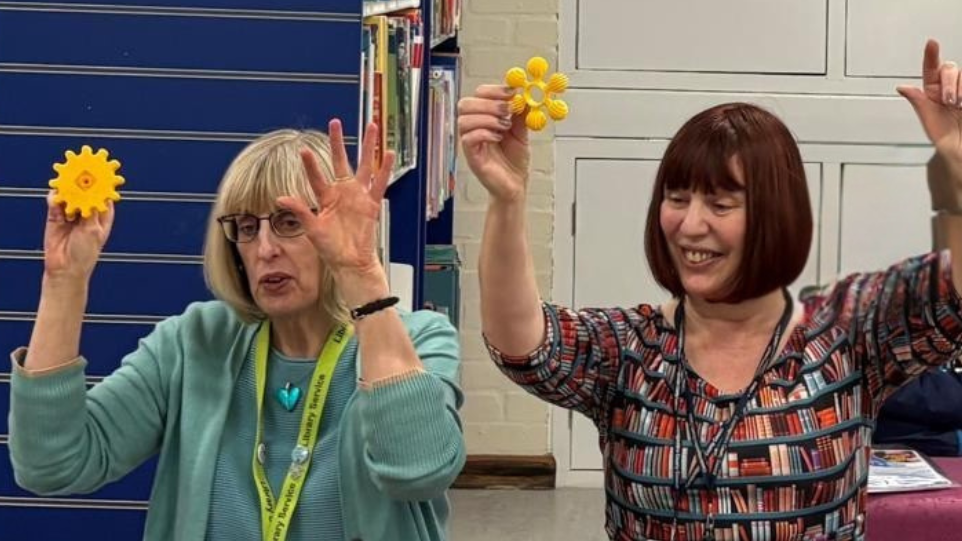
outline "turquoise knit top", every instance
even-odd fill
[[[254,354],[252,350],[245,361],[234,389],[216,466],[207,534],[207,541],[232,541],[257,538],[261,529],[259,509],[260,503],[251,467],[254,450],[257,420]],[[356,353],[357,342],[353,339],[343,352],[335,369],[324,407],[320,430],[311,463],[287,537],[288,541],[327,539],[343,539],[343,533],[337,453],[339,434],[336,429],[348,401],[356,386],[356,371],[351,361]],[[264,441],[266,448],[265,470],[273,495],[278,494],[291,461],[290,457],[299,431],[307,392],[317,359],[296,359],[285,356],[272,347],[269,355],[263,418]],[[276,398],[276,392],[289,382],[300,389],[302,396],[293,411],[287,411]],[[303,509],[324,511],[320,512],[299,512]]]
[[[216,483],[227,483],[220,453],[235,436],[229,427],[233,401],[259,325],[242,322],[223,302],[192,303],[183,314],[163,320],[121,363],[121,367],[88,391],[84,373],[86,362],[82,357],[52,373],[34,377],[20,369],[27,351],[19,349],[13,356],[9,448],[16,481],[29,491],[48,496],[89,493],[121,477],[155,455],[157,464],[144,533],[145,541],[204,541],[210,533],[212,506],[224,505],[224,499],[214,497]],[[450,508],[446,493],[466,460],[459,412],[464,397],[459,386],[459,346],[457,332],[445,316],[434,312],[400,313],[424,369],[422,373],[372,386],[358,386],[355,376],[335,377],[353,388],[337,424],[336,464],[339,493],[342,541],[445,541]],[[354,372],[364,362],[359,352],[348,345],[342,360]],[[298,513],[314,515],[328,514],[329,509],[318,509],[301,502]],[[253,452],[252,443],[236,447],[243,453]],[[256,507],[247,510],[254,522],[259,513]],[[241,539],[259,539],[258,529]],[[250,454],[237,478],[248,471]]]

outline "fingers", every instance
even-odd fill
[[[926,99],[924,91],[920,88],[909,85],[899,85],[896,89],[899,94],[908,100],[911,105],[918,111],[920,106]]]
[[[511,118],[488,115],[464,115],[458,117],[458,127],[459,133],[463,135],[474,131],[483,130],[491,132],[495,134],[501,135],[512,127],[512,120]]]
[[[484,143],[497,143],[503,140],[505,133],[513,127],[513,121],[508,100],[516,93],[513,89],[500,85],[481,85],[476,89],[474,97],[463,98],[458,104],[458,129],[463,144],[469,146]]]
[[[48,207],[47,212],[47,222],[56,223],[62,224],[68,221],[64,211],[63,205],[55,202],[55,194],[54,190],[49,190],[46,198]]]
[[[323,203],[330,187],[329,182],[322,171],[313,152],[309,149],[303,147],[300,152],[303,165],[309,182],[318,200],[318,203],[323,206]]]
[[[353,176],[344,141],[343,127],[339,119],[332,119],[329,123],[329,134],[332,153],[332,159],[333,171],[336,179]]]
[[[305,202],[299,198],[292,196],[281,196],[276,199],[276,204],[280,207],[290,209],[298,217],[302,224],[308,224],[314,216],[314,214]]]
[[[500,143],[505,137],[500,133],[489,130],[474,130],[474,131],[463,133],[461,137],[461,141],[463,146],[470,148],[483,143]]]
[[[962,109],[962,69],[957,69],[958,73],[956,87],[956,103],[959,108]]]
[[[380,202],[383,198],[394,170],[394,166],[396,159],[396,153],[393,151],[389,151],[384,154],[381,165],[377,173],[373,177],[370,189],[370,194],[373,200]]]
[[[485,85],[479,85],[475,91],[475,97],[482,99],[493,100],[509,100],[517,93],[516,89],[503,85],[495,85],[487,84]]]
[[[960,70],[958,66],[955,62],[944,62],[939,69],[939,75],[941,84],[943,105],[957,108],[960,104],[960,97],[962,97],[962,93],[960,93]]]
[[[931,39],[927,41],[924,53],[923,66],[923,81],[925,85],[938,84],[940,80],[939,70],[941,65],[940,54],[940,47],[937,41]]]
[[[366,127],[362,142],[362,154],[358,166],[358,170],[355,177],[365,188],[371,189],[374,179],[372,178],[373,172],[376,166],[375,161],[379,135],[379,129],[377,123],[371,122]],[[383,169],[383,163],[386,153],[382,160],[381,169]]]
[[[105,239],[109,237],[114,222],[115,214],[115,204],[113,200],[109,200],[106,202],[107,212],[98,212],[96,215],[96,219],[100,228],[103,232]]]
[[[458,107],[458,111],[459,115],[470,115],[475,114],[488,115],[500,117],[506,117],[510,115],[510,106],[508,101],[502,100],[477,97],[467,97],[459,100]]]

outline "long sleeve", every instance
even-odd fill
[[[950,254],[945,250],[908,259],[880,272],[851,275],[834,286],[822,300],[822,306],[815,311],[815,318],[835,323],[847,329],[857,362],[862,366],[870,394],[879,403],[894,390],[929,367],[944,364],[958,354],[962,336],[962,319],[959,312],[962,305],[953,285]]]
[[[11,381],[10,430],[9,449],[17,483],[27,490],[44,495],[62,495],[92,492],[128,473],[158,451],[162,437],[167,404],[166,377],[157,361],[170,347],[161,329],[142,340],[138,349],[124,358],[121,367],[88,391],[84,371],[87,362],[82,358],[59,370],[44,375],[28,375],[21,367],[23,356],[30,353],[24,348],[13,354],[14,368]]]
[[[464,465],[466,458],[462,428],[458,411],[463,403],[463,394],[459,386],[460,364],[460,350],[457,332],[445,316],[426,310],[407,315],[413,345],[424,367],[424,371],[414,371],[363,387],[358,394],[362,434],[366,451],[364,459],[375,485],[391,499],[407,501],[422,501],[437,497],[451,486]]]
[[[546,327],[544,344],[526,356],[506,356],[488,342],[487,347],[493,360],[510,379],[534,395],[553,404],[581,412],[601,426],[615,387],[615,383],[628,333],[650,315],[651,306],[642,306],[640,310],[602,309],[585,309],[578,311],[545,303],[543,307]]]

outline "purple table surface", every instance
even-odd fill
[[[962,539],[962,487],[954,487],[949,489],[886,494],[869,494],[868,501],[866,533],[866,541],[947,540]],[[955,483],[962,485],[962,458],[954,457],[932,457],[932,461]]]

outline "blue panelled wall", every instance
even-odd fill
[[[64,151],[85,145],[106,149],[123,164],[120,173],[126,178],[113,232],[92,283],[80,350],[89,360],[88,379],[91,386],[112,371],[159,319],[181,312],[190,301],[209,299],[200,264],[204,232],[214,192],[229,161],[248,141],[269,130],[284,127],[325,128],[330,117],[342,118],[351,156],[355,154],[358,130],[361,0],[109,0],[90,3],[62,0],[55,3],[0,1],[0,216],[4,217],[0,232],[0,353],[27,343],[39,295],[47,181],[55,176],[51,164],[64,161]],[[93,494],[62,498],[41,498],[19,489],[14,482],[7,447],[10,365],[0,361],[0,540],[110,539],[140,539],[154,463]],[[414,301],[419,306],[423,247],[426,237],[423,167],[418,167],[390,187],[392,259],[417,268]],[[450,238],[450,218],[432,226],[447,229]]]

